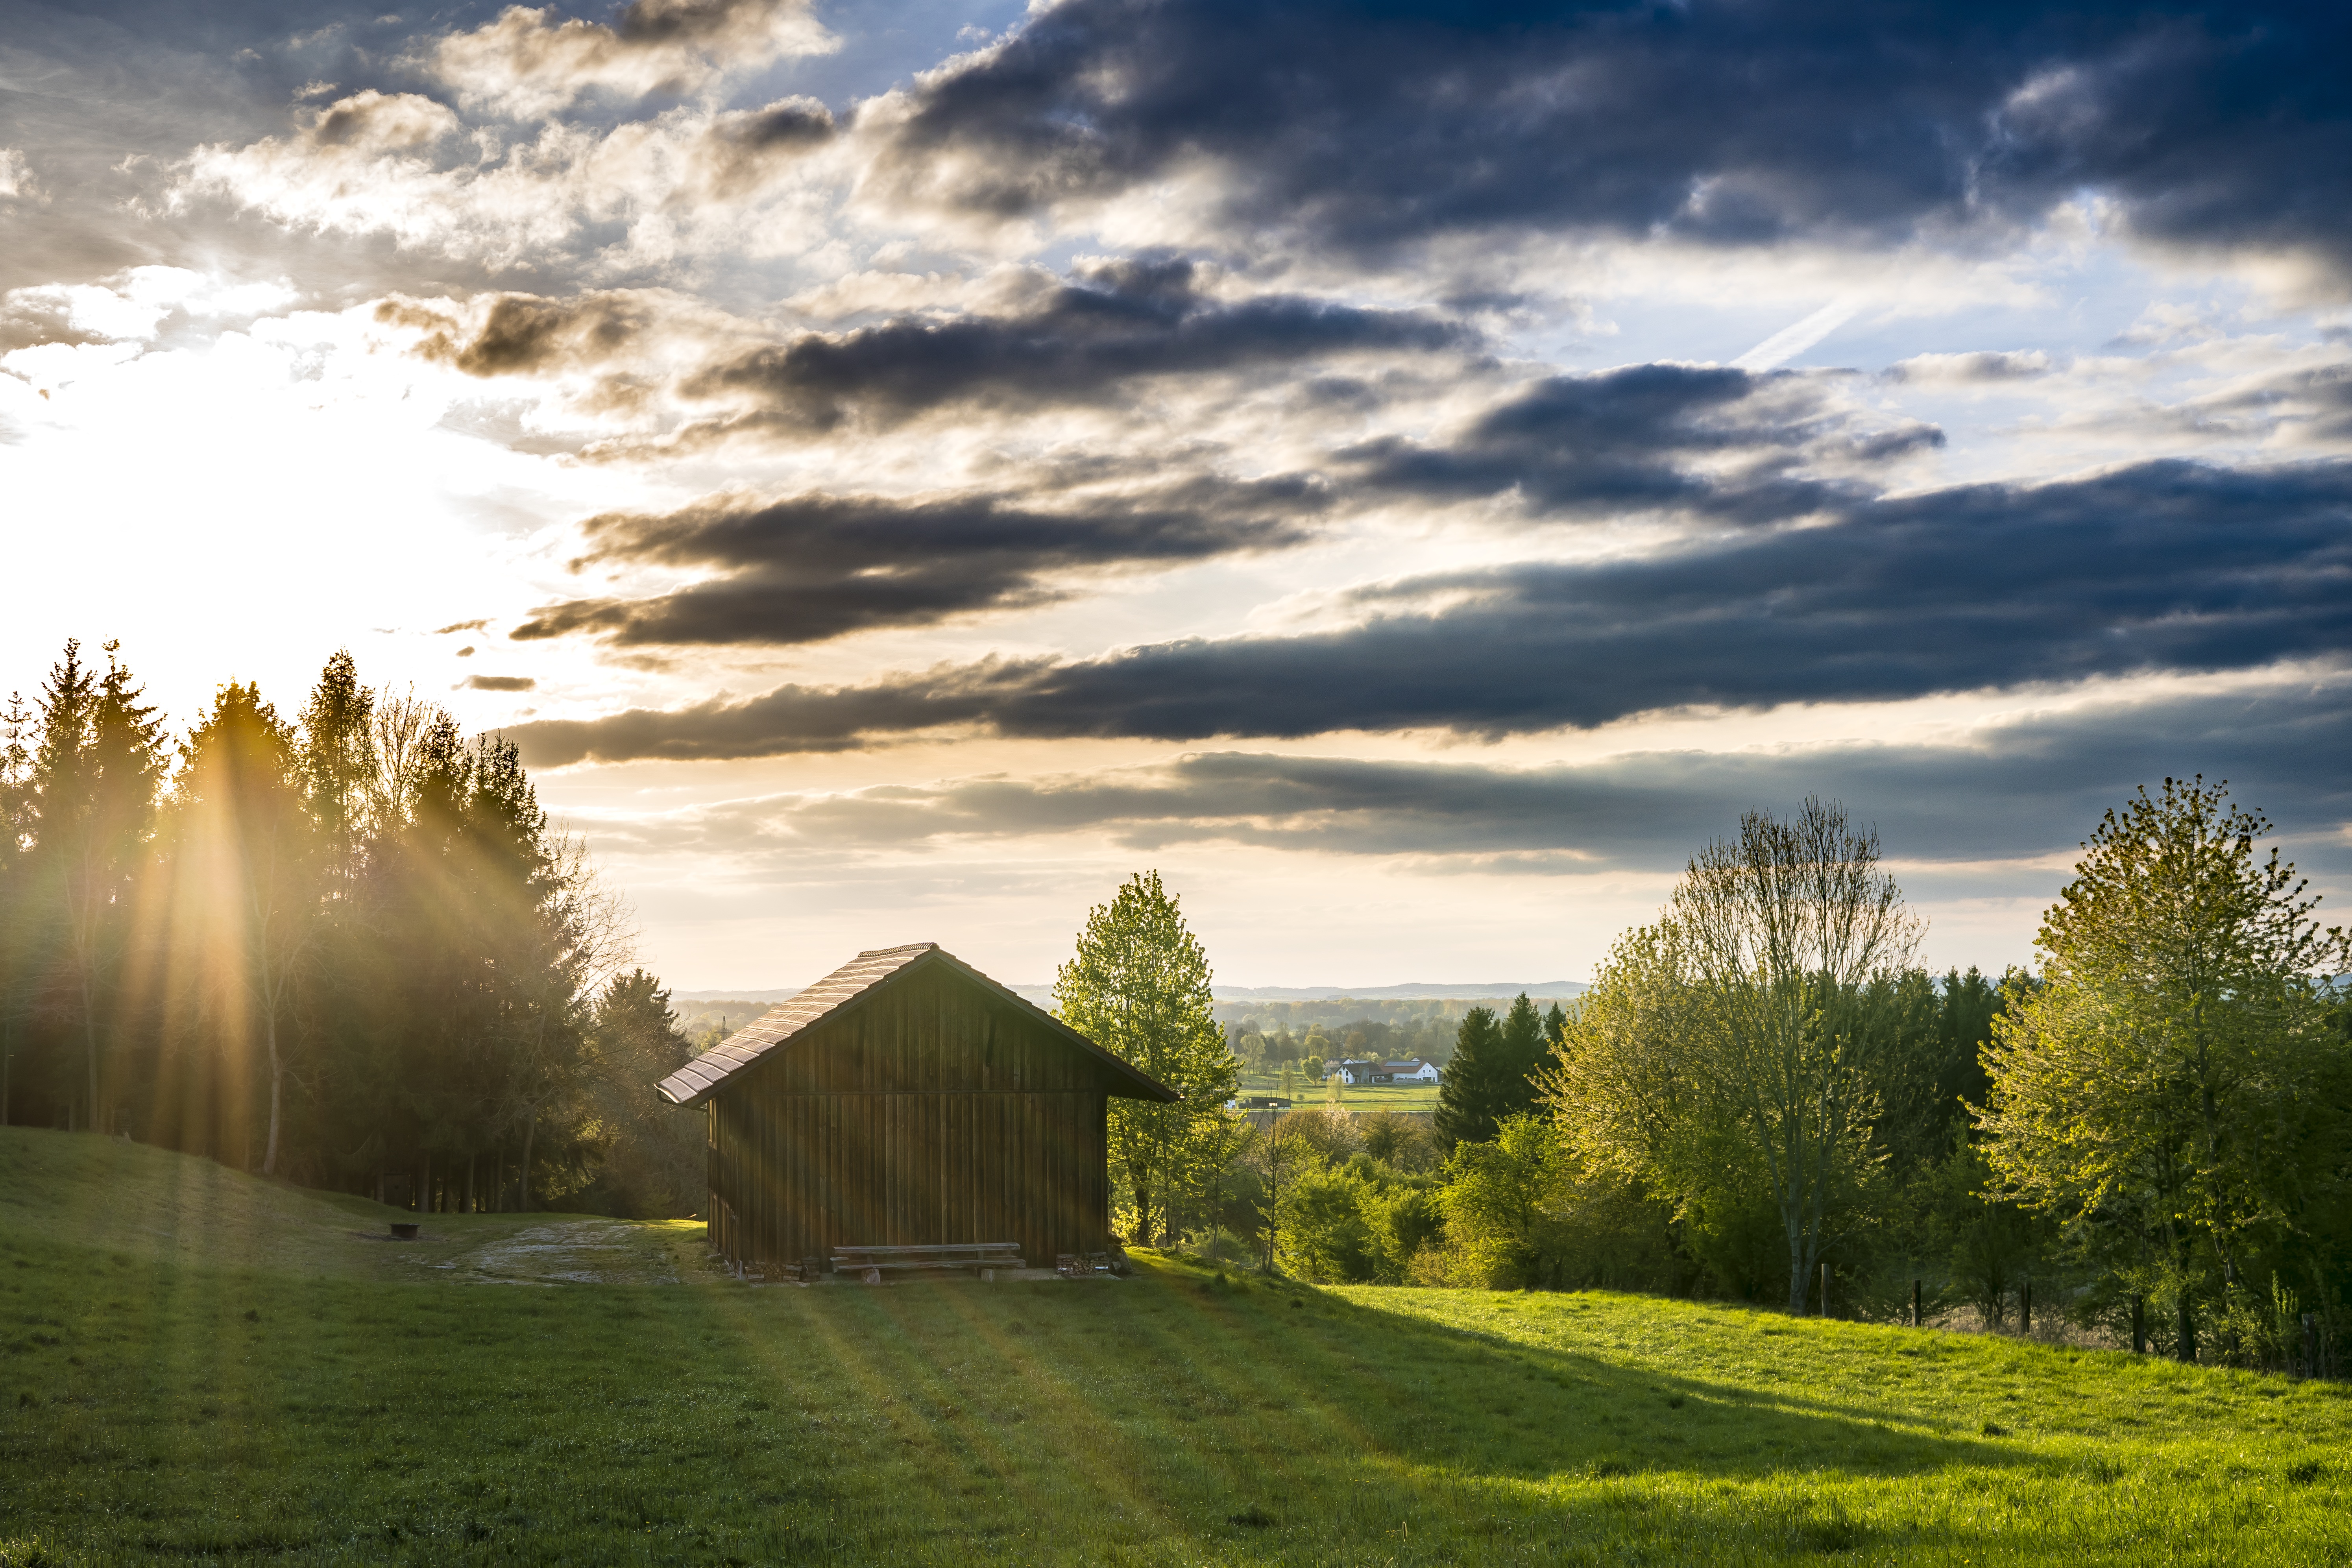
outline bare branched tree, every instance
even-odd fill
[[[1736,840],[1716,842],[1693,858],[1671,904],[1699,991],[1699,1017],[1711,1079],[1756,1141],[1790,1246],[1790,1310],[1802,1312],[1839,1188],[1867,1176],[1877,1110],[1869,1031],[1856,1026],[1855,1007],[1873,979],[1890,978],[1910,963],[1922,929],[1882,866],[1876,833],[1852,827],[1842,806],[1811,797],[1791,819],[1747,813]]]

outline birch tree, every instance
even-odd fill
[[[1670,904],[1696,992],[1693,1029],[1705,1080],[1745,1132],[1760,1166],[1787,1239],[1790,1310],[1803,1311],[1811,1277],[1823,1249],[1836,1194],[1868,1174],[1879,1104],[1875,1083],[1885,1037],[1862,1016],[1874,983],[1888,983],[1909,964],[1921,930],[1881,862],[1876,833],[1852,827],[1842,806],[1811,797],[1786,821],[1759,811],[1744,815],[1738,838],[1715,842],[1693,857]]]

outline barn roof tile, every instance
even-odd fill
[[[1181,1097],[1030,1002],[946,952],[935,943],[925,942],[866,952],[767,1013],[660,1081],[656,1089],[667,1100],[684,1108],[698,1105],[729,1080],[780,1049],[813,1026],[846,1012],[871,993],[910,970],[929,963],[941,963],[992,991],[1109,1066],[1130,1087],[1115,1092],[1131,1098],[1171,1101]]]

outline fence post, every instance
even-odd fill
[[[2023,1277],[2021,1286],[2021,1332],[2023,1336],[2032,1337],[2032,1287],[2031,1275],[2027,1274]]]
[[[2147,1335],[2144,1297],[2136,1293],[2130,1299],[2130,1331],[2133,1353],[2145,1353],[2147,1347]]]

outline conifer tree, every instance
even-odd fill
[[[1530,1078],[1546,1056],[1548,1042],[1542,1018],[1524,992],[1516,998],[1502,1022],[1504,1070],[1496,1084],[1492,1112],[1497,1125],[1511,1116],[1528,1113],[1535,1103],[1535,1089]]]
[[[11,1125],[15,1063],[25,1015],[25,886],[24,861],[32,829],[32,754],[26,743],[35,719],[19,692],[12,692],[5,710],[0,710],[0,1126]]]
[[[1454,1050],[1442,1074],[1438,1107],[1432,1120],[1442,1146],[1449,1154],[1457,1143],[1483,1142],[1494,1137],[1497,1120],[1493,1112],[1502,1076],[1507,1069],[1502,1032],[1491,1009],[1475,1005],[1467,1011],[1457,1029]]]
[[[53,1003],[72,1018],[81,1048],[86,1125],[102,1130],[106,1122],[101,1068],[110,976],[124,935],[131,881],[147,847],[163,769],[161,721],[110,641],[102,676],[80,662],[79,641],[69,641],[41,694],[40,737],[31,768],[33,848],[26,911],[44,928],[35,938]]]
[[[232,1011],[261,1037],[268,1083],[268,1125],[262,1174],[278,1173],[283,1136],[285,1086],[289,1067],[289,1014],[295,980],[316,939],[320,913],[321,836],[305,796],[298,738],[252,684],[225,686],[183,746],[171,813],[175,865],[173,942],[184,949],[203,951],[246,1005]]]

